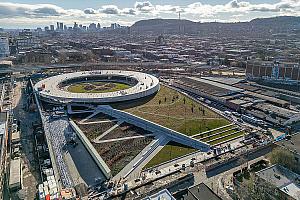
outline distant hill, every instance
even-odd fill
[[[137,22],[132,26],[157,26],[168,25],[166,26],[178,25],[180,23],[187,25],[195,25],[198,23],[188,20],[169,19],[150,19],[148,20],[142,20]]]
[[[142,33],[154,33],[158,34],[165,33],[172,33],[170,34],[178,33],[182,33],[197,34],[205,36],[209,36],[210,35],[214,36],[223,35],[223,36],[228,35],[234,36],[241,35],[245,36],[249,35],[256,36],[260,35],[263,36],[266,34],[291,33],[295,31],[300,30],[300,17],[282,16],[283,17],[263,18],[259,18],[252,20],[249,22],[225,23],[213,22],[202,23],[198,22],[194,22],[189,20],[167,19],[156,19],[142,20],[135,23],[131,28],[131,32]]]
[[[250,23],[255,24],[267,24],[265,23],[272,24],[288,24],[300,25],[300,17],[288,16],[278,16],[280,17],[264,18],[257,18],[250,21]]]
[[[188,27],[190,29],[197,29],[199,23],[188,20],[168,19],[151,19],[147,20],[142,20],[135,23],[131,28],[133,31],[152,32],[156,32],[160,33],[164,32],[168,33],[177,32],[180,30],[183,31],[184,27]]]

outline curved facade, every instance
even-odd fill
[[[87,71],[64,74],[48,78],[41,81],[37,83],[34,87],[35,91],[39,94],[41,98],[47,101],[55,103],[111,103],[131,100],[145,97],[151,95],[155,93],[159,90],[159,80],[155,77],[151,75],[139,72],[130,71],[110,70],[100,70],[96,71]],[[127,89],[114,92],[100,93],[72,93],[68,91],[61,89],[66,85],[77,82],[86,81],[90,81],[88,80],[99,81],[116,82],[127,83],[134,86]]]

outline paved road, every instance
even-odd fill
[[[238,166],[240,166],[241,162],[240,164],[239,156],[238,158],[232,161],[233,162],[226,163],[215,168],[209,171],[207,171],[207,178],[215,176],[221,173],[225,172],[234,168]],[[263,156],[272,151],[272,147],[270,145],[270,147],[260,150],[250,154],[245,155],[244,158],[249,161],[250,160],[254,160],[259,157]]]
[[[34,138],[33,134],[32,123],[37,121],[38,117],[37,113],[30,113],[26,112],[22,109],[24,104],[25,104],[26,100],[25,94],[22,93],[22,87],[20,83],[18,83],[14,90],[14,98],[13,102],[14,112],[14,117],[19,120],[20,120],[21,124],[20,123],[21,135],[20,133],[22,148],[22,163],[24,167],[23,172],[23,188],[22,192],[25,196],[25,199],[31,200],[35,198],[37,190],[36,189],[36,185],[41,182],[40,171],[39,172],[38,159],[35,153]],[[14,193],[12,199],[16,198],[17,193]]]

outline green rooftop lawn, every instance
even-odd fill
[[[233,133],[238,131],[238,129],[233,129],[235,130],[229,130],[220,134],[216,135],[212,135],[212,134],[205,135],[201,137],[197,138],[197,139],[201,139],[200,140],[206,142],[220,137],[232,134]],[[203,139],[200,138],[205,138]],[[222,132],[221,130],[220,132]]]
[[[228,136],[221,139],[210,142],[207,142],[211,145],[214,145],[220,143],[234,138],[240,136],[244,135],[246,133],[243,131],[240,132],[233,135]]]
[[[114,92],[127,89],[131,87],[130,85],[125,84],[121,83],[107,82],[93,81],[95,82],[86,82],[76,83],[71,85],[66,89],[70,92],[75,93],[101,93]]]
[[[146,169],[159,164],[176,158],[193,152],[197,150],[192,148],[186,147],[176,143],[170,142],[161,149],[147,164],[144,168]]]
[[[173,143],[169,143],[164,147],[145,165],[144,169],[146,169],[167,161],[186,155],[193,152],[198,151],[195,149],[183,146],[179,144]],[[208,144],[213,145],[232,139],[236,137],[244,135],[244,131],[241,131],[241,132],[225,137],[221,139],[210,142],[208,142]],[[205,139],[204,141],[206,142],[231,133],[236,132],[234,131],[229,131],[225,134],[219,135],[213,138]]]
[[[184,95],[172,89],[162,85],[160,91],[155,96],[150,99],[148,99],[136,106],[133,105],[129,108],[123,110],[161,125],[190,136],[206,131],[230,124],[230,122],[208,108],[198,103]],[[144,168],[148,168],[190,153],[197,150],[174,143],[169,143],[163,148],[161,150]],[[228,127],[229,130],[232,127]]]
[[[162,85],[160,91],[151,99],[150,99],[143,104],[124,110],[133,114],[156,123],[187,135],[193,135],[205,131],[229,124],[230,122],[206,107],[183,95],[175,90],[169,88]]]

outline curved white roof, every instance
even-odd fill
[[[55,101],[63,103],[73,102],[88,103],[110,103],[114,102],[130,100],[147,96],[153,94],[159,90],[159,80],[155,77],[151,75],[139,72],[130,71],[110,70],[99,70],[95,71],[86,71],[64,74],[48,78],[38,82],[34,87],[35,91],[39,92],[39,95],[51,101]],[[69,79],[87,77],[104,76],[102,77],[111,76],[121,76],[130,77],[136,79],[138,83],[132,87],[127,89],[113,92],[101,93],[73,93],[68,91],[62,90],[59,86],[59,84]]]

